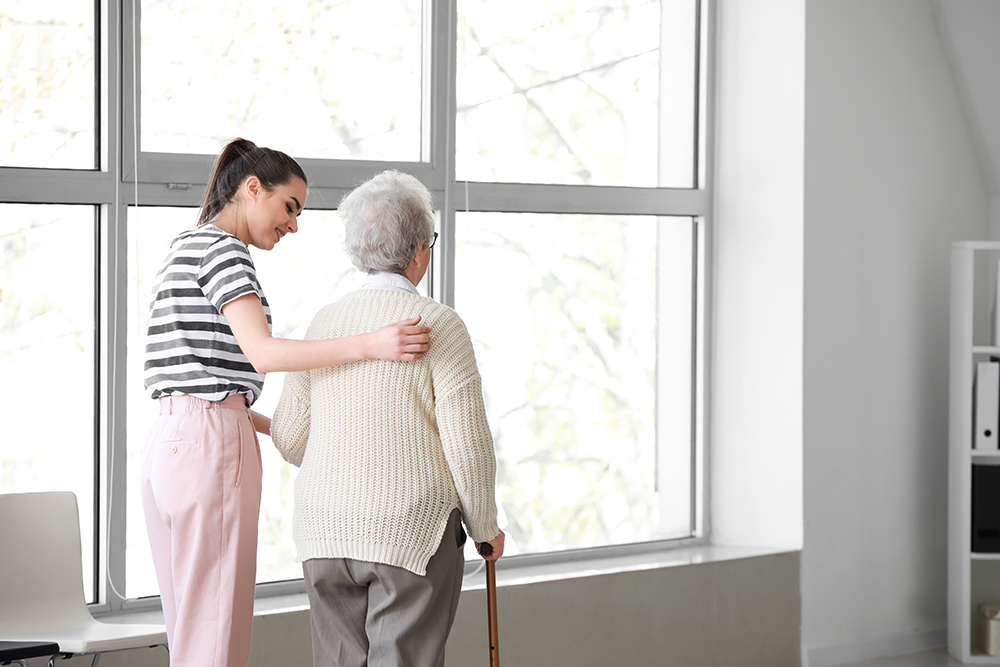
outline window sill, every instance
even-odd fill
[[[779,548],[696,545],[680,547],[667,547],[635,553],[616,553],[604,556],[594,555],[592,551],[582,551],[575,554],[556,554],[538,558],[524,557],[501,562],[496,569],[497,587],[518,586],[657,569],[705,564],[787,553],[795,550]],[[305,592],[258,597],[255,602],[254,617],[263,617],[308,611],[309,605]],[[159,608],[102,615],[99,620],[114,623],[163,623],[162,613]],[[463,584],[463,591],[480,590],[485,588],[485,567],[473,567],[471,572],[467,569]]]
[[[502,559],[496,569],[497,586],[517,586],[631,572],[721,562],[790,552],[786,549],[757,547],[739,547],[704,545],[669,547],[640,553],[603,556],[594,556],[584,552],[577,558],[565,558],[537,563],[520,563],[512,562],[506,567]],[[485,589],[485,568],[481,568],[465,576],[463,591]]]

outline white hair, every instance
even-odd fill
[[[361,271],[369,274],[382,271],[402,274],[413,258],[421,241],[431,243],[434,221],[431,193],[421,182],[411,175],[394,170],[388,170],[377,174],[346,195],[340,202],[338,210],[345,227],[344,247],[353,264]]]

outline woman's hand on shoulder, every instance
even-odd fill
[[[419,324],[421,317],[417,316],[406,320],[385,326],[366,335],[366,342],[367,358],[390,360],[417,360],[423,358],[430,345],[430,328]]]

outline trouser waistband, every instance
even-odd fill
[[[250,406],[244,394],[234,394],[218,402],[210,401],[192,396],[184,396],[162,397],[158,399],[159,403],[160,414],[163,415],[212,409],[224,409],[247,410]]]

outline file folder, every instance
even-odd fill
[[[1000,259],[997,263],[996,280],[994,284],[994,297],[991,315],[992,337],[993,345],[1000,347]]]
[[[975,450],[998,450],[998,427],[1000,420],[1000,362],[994,361],[979,361],[977,365],[974,383],[974,433],[973,444]]]
[[[972,540],[971,549],[973,553],[1000,553],[1000,465],[981,465],[973,464],[972,469]]]

